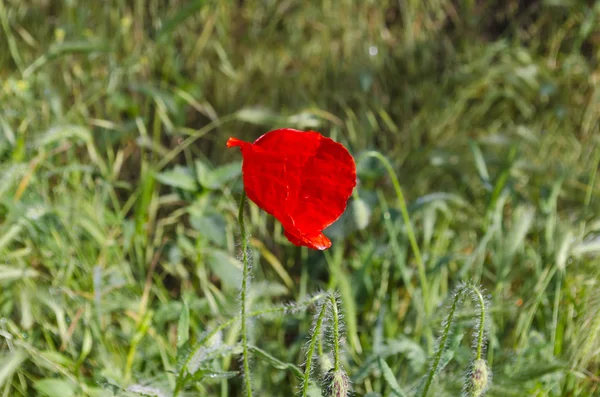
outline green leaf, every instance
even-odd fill
[[[586,241],[585,241],[574,246],[572,250],[573,255],[577,257],[584,255],[593,255],[597,256],[600,252],[600,240],[596,238]],[[0,279],[2,279],[1,272],[0,273]]]
[[[2,231],[0,231],[0,245],[0,250],[4,249],[7,246],[15,239],[17,238],[23,228],[22,224],[13,224],[6,232]],[[0,269],[0,273],[1,275],[1,271]]]
[[[140,396],[153,397],[164,397],[165,393],[161,390],[155,387],[136,384],[128,387],[127,391],[135,394]]]
[[[401,336],[397,338],[386,342],[384,349],[380,354],[384,353],[389,355],[402,354],[407,358],[412,369],[418,372],[422,370],[425,365],[427,360],[427,356],[422,346],[406,336]]]
[[[269,362],[274,368],[282,370],[291,370],[298,378],[302,378],[304,376],[303,372],[300,368],[295,365],[291,363],[287,363],[283,362],[265,351],[255,346],[251,345],[249,348],[253,354],[259,357],[263,360]]]
[[[204,187],[208,187],[209,186],[205,185],[207,179],[209,179],[208,175],[210,174],[211,170],[211,169],[207,164],[200,160],[198,158],[194,163],[197,181],[200,185]]]
[[[23,351],[16,350],[0,360],[0,386],[3,386],[7,379],[11,377],[16,370],[25,359],[26,355]]]
[[[9,281],[28,278],[33,278],[38,276],[38,272],[32,269],[16,267],[17,266],[0,265],[0,282],[5,281]]]
[[[71,382],[64,380],[47,378],[39,380],[34,383],[34,387],[41,395],[49,397],[70,397],[75,395],[75,390],[76,386]]]
[[[292,125],[297,128],[302,129],[314,129],[320,127],[322,123],[320,119],[314,114],[310,112],[302,112],[297,114],[286,117],[287,124]]]
[[[473,155],[475,161],[475,165],[480,178],[489,188],[490,179],[488,169],[483,155],[479,147],[475,141],[469,139],[469,146]]]
[[[535,212],[533,207],[520,206],[515,209],[513,219],[513,225],[507,237],[506,244],[507,256],[511,258],[524,243],[525,238],[534,220]]]
[[[378,361],[379,367],[386,382],[390,387],[393,395],[399,397],[406,397],[406,394],[402,390],[397,382],[396,378],[391,369],[383,358],[379,357]]]
[[[426,354],[422,347],[417,343],[406,337],[401,337],[387,342],[381,346],[371,355],[367,358],[355,374],[354,373],[353,381],[360,384],[366,377],[370,375],[378,364],[379,358],[385,359],[393,355],[402,354],[408,359],[410,367],[416,372],[421,372],[426,362]]]
[[[459,346],[465,334],[461,332],[458,332],[452,335],[451,335],[448,341],[448,345],[442,354],[440,361],[438,365],[437,374],[443,371],[443,370],[454,357],[455,352],[458,351]]]
[[[188,341],[189,337],[189,317],[190,319],[189,307],[186,301],[183,301],[183,305],[181,311],[178,323],[177,334],[177,347],[179,348]]]
[[[75,40],[71,41],[64,41],[66,42],[51,44],[49,52],[50,57],[55,57],[68,54],[79,53],[107,52],[109,49],[105,42],[101,41]]]
[[[189,191],[196,191],[198,188],[198,186],[192,172],[188,168],[177,166],[173,169],[168,171],[162,172],[156,175],[156,179],[163,184],[174,187],[183,189]]]
[[[239,372],[235,371],[223,371],[225,372],[216,371],[210,368],[201,367],[192,375],[188,375],[187,381],[201,381],[207,378],[212,379],[227,379],[239,376]]]
[[[512,383],[517,384],[521,384],[524,382],[535,380],[552,373],[561,372],[569,372],[569,366],[559,362],[539,362],[534,365],[530,365],[525,367],[518,366],[518,371],[515,371],[509,375],[508,380]]]
[[[37,355],[32,356],[33,361],[38,365],[42,367],[46,368],[56,374],[59,370],[59,366],[66,368],[72,368],[74,363],[69,357],[58,352],[47,350],[39,352],[39,356]]]
[[[86,127],[74,125],[66,125],[64,126],[60,126],[54,127],[42,134],[37,143],[40,146],[44,146],[61,141],[67,141],[72,142],[79,140],[87,143],[92,140],[92,135],[90,130]]]
[[[185,20],[192,16],[202,8],[205,2],[204,0],[196,0],[188,3],[184,6],[179,9],[174,15],[166,20],[162,25],[156,36],[158,40],[164,40],[165,38],[170,36],[177,27],[182,25]]]
[[[77,362],[82,363],[89,354],[91,351],[93,344],[93,339],[92,334],[89,328],[85,327],[84,334],[81,352]]]
[[[242,162],[234,162],[211,170],[208,166],[199,160],[196,160],[195,164],[198,182],[202,186],[211,189],[222,189],[226,183],[238,177],[241,173]]]
[[[68,41],[61,43],[52,44],[47,52],[39,57],[26,68],[23,72],[23,77],[27,78],[30,76],[51,60],[65,55],[77,53],[81,54],[99,52],[107,52],[110,48],[102,41],[96,41],[79,40],[75,41]]]
[[[0,116],[0,127],[9,143],[14,146],[16,143],[15,133],[14,132],[10,125],[6,120],[6,119]]]
[[[242,109],[237,112],[236,117],[238,120],[257,125],[272,125],[277,123],[281,119],[278,115],[268,109],[256,107],[254,108],[246,108]]]
[[[190,216],[190,225],[211,241],[223,247],[226,243],[227,237],[226,222],[223,216],[218,213],[210,213],[212,214],[200,215],[194,214]]]
[[[218,276],[225,286],[232,288],[238,288],[241,282],[242,272],[242,264],[235,258],[230,256],[227,252],[220,250],[211,250],[208,254],[207,258],[208,264],[214,274]]]
[[[208,180],[204,182],[206,186],[214,189],[218,188],[222,188],[226,183],[240,176],[241,175],[242,169],[242,161],[234,162],[233,163],[215,168],[209,175]]]
[[[177,103],[172,93],[159,87],[154,84],[149,83],[145,84],[132,84],[130,87],[133,91],[138,92],[149,97],[153,99],[158,106],[163,108],[167,111],[172,114],[176,114],[180,109],[177,105]]]

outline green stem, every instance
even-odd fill
[[[485,318],[486,314],[485,303],[484,299],[479,289],[473,285],[469,284],[465,284],[458,287],[455,293],[450,311],[446,319],[442,336],[426,381],[421,396],[426,397],[438,368],[442,355],[446,348],[446,344],[449,337],[453,322],[456,309],[464,294],[469,290],[471,290],[476,298],[480,306],[479,324],[476,355],[476,359],[481,359],[484,340]]]
[[[340,360],[339,355],[340,357],[339,339],[340,341],[339,332],[339,317],[338,310],[337,301],[334,295],[330,293],[329,297],[331,304],[332,309],[333,325],[333,337],[334,359],[334,372],[338,372],[340,369]]]
[[[323,302],[311,339],[308,351],[307,352],[307,356],[304,375],[302,391],[302,397],[306,397],[307,395],[311,369],[312,361],[317,341],[320,337],[320,332],[325,315],[327,306],[326,302]]]
[[[479,289],[472,285],[470,287],[475,294],[479,302],[480,308],[480,313],[478,334],[477,345],[477,351],[476,358],[477,360],[481,359],[484,340],[484,325],[486,313],[485,302],[483,297]]]
[[[455,294],[455,296],[447,318],[446,322],[440,343],[435,355],[433,364],[430,369],[428,375],[422,394],[422,397],[426,397],[434,376],[437,371],[438,366],[448,338],[449,337],[453,319],[458,303],[462,297],[462,291]]]
[[[177,379],[177,385],[174,392],[174,397],[177,397],[183,385],[182,383],[184,379],[186,369],[192,359],[199,350],[203,348],[205,343],[215,336],[219,332],[231,326],[235,323],[240,320],[240,316],[236,314],[236,316],[219,325],[204,336],[200,342],[196,344],[194,348],[190,351],[179,372]],[[258,310],[247,314],[248,318],[258,317],[271,314],[284,313],[291,309],[287,306],[282,306],[274,308]],[[323,299],[326,295],[322,294],[317,294],[311,298],[297,305],[301,307],[308,306]]]
[[[390,177],[398,199],[398,203],[406,226],[407,234],[417,265],[422,294],[422,304],[425,315],[429,317],[431,313],[431,309],[429,297],[429,288],[426,273],[426,267],[420,251],[412,224],[410,218],[405,198],[400,184],[391,164],[387,158],[380,153],[375,151],[367,151],[360,156],[362,157],[372,157],[378,159],[385,167]],[[425,325],[425,335],[430,347],[433,346],[433,335],[430,327]]]
[[[387,158],[380,153],[375,151],[369,151],[364,153],[361,157],[373,157],[379,160],[385,167],[391,179],[398,198],[398,202],[407,231],[407,235],[417,263],[423,298],[423,304],[426,314],[430,315],[430,310],[428,286],[426,274],[426,267],[420,251],[408,211],[407,205],[404,196],[401,186],[391,164]]]
[[[245,228],[243,212],[246,199],[246,195],[243,191],[240,201],[238,219],[242,243],[242,252],[243,272],[241,292],[241,326],[242,346],[244,377],[247,397],[252,397],[251,375],[249,365],[248,338],[247,337],[247,318],[246,314],[247,308],[247,291],[250,272],[250,267],[247,249],[247,238]]]

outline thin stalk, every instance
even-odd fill
[[[242,347],[244,378],[247,397],[252,397],[253,393],[252,392],[251,375],[249,365],[249,359],[247,329],[247,295],[248,281],[250,273],[250,267],[247,250],[247,238],[246,234],[243,214],[246,198],[245,192],[243,192],[240,201],[238,219],[242,243],[242,252],[243,272],[241,292],[241,325]]]
[[[180,369],[177,377],[176,386],[173,395],[175,397],[177,397],[183,386],[184,386],[187,368],[192,359],[200,349],[204,347],[204,344],[222,330],[231,326],[235,323],[240,320],[240,316],[236,316],[219,325],[211,331],[204,336],[201,341],[197,344],[195,349],[191,350],[183,364]]]
[[[375,151],[368,151],[363,154],[364,157],[373,157],[379,160],[384,165],[392,181],[398,199],[398,203],[407,229],[407,235],[417,263],[420,281],[423,294],[423,305],[427,314],[430,314],[429,295],[425,264],[422,258],[421,252],[418,245],[414,231],[409,215],[407,206],[401,186],[391,164],[387,158],[380,153]]]
[[[475,294],[479,302],[480,308],[480,313],[478,334],[477,343],[477,349],[476,358],[477,360],[481,359],[484,340],[484,325],[486,313],[486,308],[484,299],[479,289],[474,286],[469,286]]]
[[[362,157],[372,157],[378,159],[385,167],[390,177],[398,199],[398,202],[406,228],[409,241],[417,264],[422,293],[423,309],[427,317],[431,314],[431,307],[429,297],[429,288],[426,273],[426,267],[420,251],[412,224],[410,218],[405,198],[400,184],[391,164],[387,158],[377,151],[370,151],[363,153]],[[432,346],[433,338],[430,328],[426,327],[426,337]]]
[[[436,352],[433,363],[429,371],[427,379],[422,393],[422,397],[426,397],[434,376],[437,371],[438,366],[442,356],[448,337],[449,337],[453,319],[458,303],[462,297],[462,290],[455,295],[455,296],[446,321],[440,344]]]
[[[307,395],[312,365],[312,361],[317,341],[319,339],[320,332],[327,308],[327,304],[323,302],[311,339],[308,351],[307,352],[307,356],[304,375],[302,391],[302,397],[306,397]]]
[[[469,284],[464,284],[457,288],[451,307],[445,322],[441,340],[435,354],[434,360],[429,372],[422,392],[420,397],[426,397],[438,368],[439,363],[446,348],[446,344],[452,327],[455,313],[458,305],[461,301],[465,293],[470,290],[473,294],[471,295],[474,300],[476,298],[480,306],[479,323],[477,334],[476,360],[481,359],[483,349],[486,311],[485,301],[480,291],[476,286]]]
[[[560,344],[557,340],[558,319],[560,307],[561,295],[562,279],[563,271],[558,271],[557,278],[555,288],[555,297],[553,309],[552,326],[552,335],[551,339],[554,347],[554,353],[557,357],[560,353],[559,347],[563,344],[561,339]]]
[[[333,325],[333,340],[334,362],[334,372],[337,373],[340,369],[340,357],[339,338],[340,340],[339,333],[339,315],[338,310],[337,301],[334,295],[330,293],[329,297],[331,304],[332,309]]]
[[[177,385],[174,393],[174,397],[178,395],[181,390],[183,378],[184,378],[186,369],[189,363],[199,350],[203,348],[205,343],[215,336],[219,332],[233,325],[240,320],[240,315],[233,316],[234,317],[219,325],[204,336],[201,340],[188,354],[186,359],[180,369],[177,379]],[[291,309],[287,306],[278,307],[254,311],[247,314],[248,318],[258,317],[271,314],[284,313]],[[324,294],[318,294],[303,302],[297,304],[298,307],[308,306],[318,301],[322,300],[325,296]]]

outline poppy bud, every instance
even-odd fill
[[[471,371],[469,375],[467,387],[468,393],[466,394],[470,397],[482,397],[487,390],[489,381],[489,377],[490,373],[486,361],[482,359],[478,359],[473,362]]]
[[[323,382],[324,392],[326,397],[348,397],[350,390],[350,384],[349,379],[347,375],[342,369],[335,371],[332,368],[324,377]]]

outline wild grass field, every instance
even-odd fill
[[[200,0],[0,0],[0,396],[269,396],[383,397],[442,396],[600,396],[600,176],[600,1],[401,0],[397,1]],[[237,211],[242,189],[240,152],[224,146],[230,136],[252,141],[267,131],[283,127],[318,131],[345,145],[357,161],[358,185],[342,218],[326,231],[334,246],[323,252],[293,246],[284,238],[281,225],[251,202],[243,208],[251,270],[246,298],[248,343],[243,343],[240,310],[243,254]],[[244,354],[250,371],[244,376]]]

